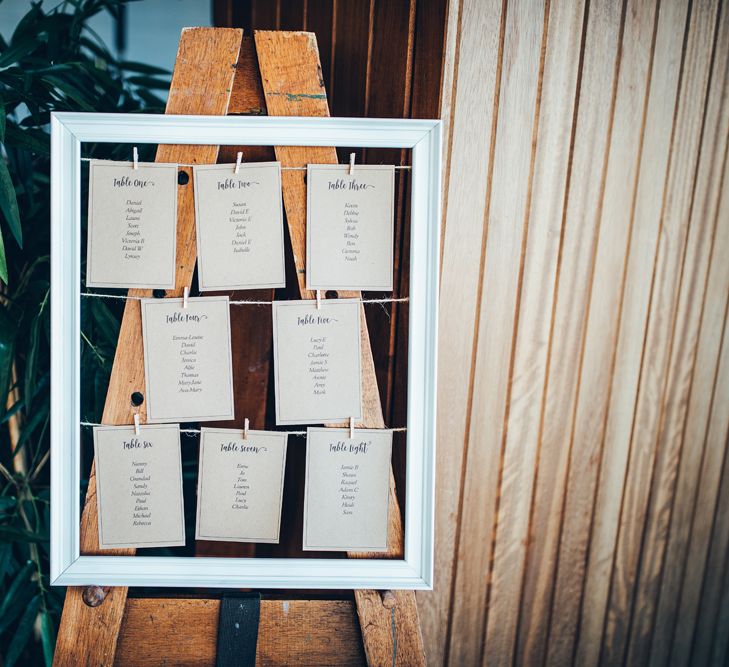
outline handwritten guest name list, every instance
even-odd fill
[[[174,288],[176,239],[177,164],[140,163],[136,170],[128,163],[90,161],[87,262],[86,284],[95,287],[119,287]]]
[[[287,439],[286,433],[250,430],[246,439],[243,432],[235,430],[203,428],[201,434],[198,485],[198,499],[196,539],[228,541],[277,543],[279,538]]]
[[[361,417],[361,378],[359,330],[360,306],[356,299],[322,300],[320,310],[313,301],[291,301],[273,302],[273,317],[276,414],[277,424],[321,423]]]
[[[243,163],[235,175],[235,165],[205,165],[194,168],[199,283],[201,291],[284,287],[285,281],[280,163],[276,162]]]
[[[359,508],[358,498],[360,494],[359,477],[360,464],[356,463],[347,462],[349,463],[342,463],[339,467],[341,475],[339,486],[341,514],[345,516],[352,516]],[[343,441],[329,444],[329,450],[330,454],[337,453],[346,453],[354,455],[360,454],[366,455],[371,443],[364,441],[347,443]]]
[[[137,437],[133,427],[95,427],[94,437],[99,513],[99,535],[101,548],[177,546],[185,543],[179,429],[178,425],[144,425]]]
[[[385,430],[355,430],[354,438],[350,439],[348,429],[309,428],[307,432],[307,447],[303,550],[383,551],[387,548],[387,519],[389,496],[389,476],[392,440],[392,432]]]
[[[229,303],[227,296],[188,298],[188,307],[184,309],[182,299],[143,299],[142,304],[142,315],[147,396],[146,395],[148,422],[175,421],[213,421],[233,418],[232,365],[230,334]]]
[[[364,165],[356,167],[354,174],[349,174],[349,166],[329,165],[309,165],[307,176],[308,198],[307,241],[307,288],[312,289],[342,289],[392,291],[394,225],[394,166]]]

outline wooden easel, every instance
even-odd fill
[[[259,31],[252,40],[237,29],[192,28],[182,33],[166,110],[167,114],[261,114],[295,116],[329,116],[314,33]],[[56,665],[101,665],[214,664],[220,599],[127,598],[128,588],[85,587],[67,590],[54,661]],[[256,664],[334,664],[425,665],[414,591],[355,591],[355,603],[339,600],[265,600],[261,601]],[[255,316],[246,308],[231,309],[234,356],[239,349],[245,356],[245,377],[236,377],[236,427],[247,415],[255,428],[263,427],[265,414],[260,397],[266,395],[271,334],[264,324],[271,318]],[[128,300],[125,307],[102,423],[125,424],[132,423],[131,393],[145,390],[139,301]],[[305,289],[305,254],[306,190],[303,171],[284,171],[282,179],[284,203],[301,299],[315,297]],[[179,297],[192,280],[196,256],[193,192],[190,169],[181,168],[178,209],[176,289],[166,295]],[[246,160],[270,159],[270,148],[228,147],[218,153],[218,146],[160,145],[155,161],[203,164],[234,160],[236,151],[241,150]],[[385,427],[366,322],[363,316],[361,338],[363,377],[363,426],[374,428]],[[284,167],[338,162],[335,148],[275,146],[275,155]],[[81,522],[81,553],[99,554],[95,476],[93,467]],[[391,473],[388,557],[402,558],[403,549],[402,519]],[[271,299],[273,293],[265,291],[249,298]],[[131,290],[129,295],[150,296],[149,291]],[[357,292],[339,292],[338,296],[360,297]],[[134,555],[134,550],[119,550],[118,555]],[[138,409],[145,422],[145,404]],[[370,554],[348,554],[352,557],[366,557]],[[245,545],[235,555],[245,555]]]

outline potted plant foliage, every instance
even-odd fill
[[[49,198],[49,120],[51,111],[161,112],[164,102],[155,92],[169,87],[163,70],[115,58],[89,26],[89,19],[102,11],[117,16],[125,2],[117,0],[78,0],[63,2],[47,9],[40,3],[33,4],[7,40],[0,37],[0,373],[2,425],[0,439],[0,660],[5,667],[15,664],[52,664],[55,632],[63,602],[63,590],[48,587],[49,499],[49,253],[50,247]],[[82,314],[83,416],[99,422],[119,327],[119,313],[98,298]],[[108,146],[85,146],[88,155],[116,159],[128,159]]]

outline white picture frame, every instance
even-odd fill
[[[76,586],[83,585],[318,589],[432,589],[434,543],[436,372],[441,193],[441,129],[439,120],[109,114],[64,112],[51,114],[51,523],[50,578],[52,585]],[[226,558],[91,556],[80,555],[81,470],[80,427],[81,142],[127,143],[131,154],[134,144],[273,145],[326,146],[411,149],[409,338],[408,345],[408,384],[404,556],[403,560],[377,559]]]

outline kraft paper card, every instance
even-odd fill
[[[303,542],[303,550],[332,551],[385,551],[387,547],[390,463],[392,444],[392,432],[387,430],[354,429],[354,438],[350,439],[349,429],[309,428],[307,432]]]
[[[306,276],[308,289],[336,289],[382,291],[393,291],[394,200],[394,166],[358,165],[351,176],[347,165],[309,165],[307,172],[307,267]]]
[[[276,162],[242,163],[236,175],[234,164],[196,166],[194,170],[199,286],[201,291],[270,288],[285,287],[283,214],[282,205],[280,163]]]
[[[92,287],[141,288],[173,289],[175,285],[177,200],[177,177],[178,169],[177,164],[139,163],[136,170],[131,162],[91,161],[89,171],[89,195],[86,285]]]
[[[196,539],[221,541],[279,543],[279,537],[287,441],[287,433],[249,430],[245,439],[243,431],[226,429],[202,428],[200,443]]]
[[[146,387],[147,422],[225,421],[234,418],[229,300],[227,296],[188,298],[188,308],[183,308],[183,299],[145,299],[141,300]]]
[[[103,426],[94,428],[94,441],[98,510],[99,544],[102,549],[180,546],[185,544],[185,536],[182,473],[179,424],[171,425],[142,425],[138,437],[133,426]]]
[[[273,302],[273,329],[276,417],[276,424],[312,424],[361,418],[360,307],[359,301],[351,299],[322,300],[319,310],[314,300]]]

